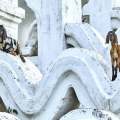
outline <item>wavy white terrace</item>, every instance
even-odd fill
[[[117,30],[116,32],[119,40],[120,36],[120,29],[119,27],[120,23],[118,13],[120,12],[119,5],[116,8],[117,1],[112,7],[112,0],[41,0],[0,0],[0,24],[3,24],[7,31],[8,36],[18,40],[22,52],[25,57],[26,63],[22,62],[19,56],[13,56],[4,52],[0,51],[0,112],[7,112],[16,116],[22,120],[98,120],[119,120],[120,114],[120,74],[118,73],[117,79],[113,82],[111,81],[112,73],[110,55],[110,50],[111,46],[105,44],[106,34],[109,30]],[[5,115],[7,120],[6,113]]]

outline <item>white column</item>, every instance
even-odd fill
[[[42,68],[39,68],[44,72],[45,72],[47,68],[56,58],[62,51],[63,49],[63,42],[62,25],[62,14],[61,10],[62,4],[62,0],[35,0],[34,3],[30,0],[26,0],[26,1],[28,4],[33,10],[35,12],[38,26],[38,52],[39,62]]]

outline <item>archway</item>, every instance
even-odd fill
[[[79,44],[73,37],[65,35],[66,46],[67,50],[69,48],[80,48],[81,46]]]
[[[56,114],[53,119],[54,120],[59,120],[61,117],[62,116],[71,111],[72,110],[79,108],[80,104],[80,103],[75,92],[74,88],[70,87],[67,92],[65,96],[62,100],[62,105],[59,111],[58,110]]]
[[[31,22],[30,30],[29,28],[26,44],[25,42],[25,49],[30,51],[28,52],[29,53],[25,55],[30,56],[38,56],[38,39],[37,34],[38,36],[37,29],[37,23],[35,19],[32,24]]]
[[[21,46],[23,55],[28,56],[37,56],[38,54],[38,40],[37,25],[36,18],[34,12],[30,9],[32,8],[29,8],[24,0],[19,0],[18,2],[18,6],[24,9],[25,11],[25,18],[22,22],[22,23],[19,24],[18,32],[19,32],[18,36],[20,41],[19,41]]]

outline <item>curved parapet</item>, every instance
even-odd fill
[[[16,106],[17,104],[21,110],[26,113],[29,112],[29,108],[27,106],[31,107],[30,106],[32,105],[33,97],[36,92],[38,88],[37,84],[39,83],[42,77],[42,75],[38,69],[28,60],[26,60],[26,63],[23,63],[19,57],[15,57],[6,53],[4,53],[0,51],[0,84],[1,82],[0,89],[0,95],[4,102],[4,103],[8,109],[11,105],[9,104],[13,104],[15,102]],[[10,96],[9,99],[7,98],[6,97]],[[8,94],[7,93],[6,95],[7,91],[9,91]],[[13,101],[11,102],[11,98]]]
[[[70,112],[60,119],[61,120],[81,120],[79,119],[86,120],[101,120],[99,119],[106,120],[112,120],[112,119],[116,120],[120,120],[119,117],[118,117],[114,114],[108,111],[93,109],[78,109]]]
[[[36,114],[42,119],[46,119],[44,120],[50,119],[52,120],[55,116],[55,115],[58,110],[58,105],[60,108],[61,104],[59,102],[64,99],[68,90],[68,89],[72,88],[74,89],[79,102],[80,102],[80,107],[88,108],[92,108],[109,109],[109,102],[111,98],[115,95],[118,88],[114,86],[118,83],[117,79],[115,82],[110,82],[110,79],[106,73],[107,70],[108,72],[109,66],[107,69],[107,66],[102,56],[94,52],[83,49],[70,49],[65,51],[64,51],[62,55],[57,58],[54,62],[49,68],[45,75],[41,79],[41,75],[37,68],[29,61],[27,60],[25,64],[21,62],[21,60],[16,57],[0,52],[0,83],[2,87],[0,87],[1,91],[0,94],[2,98],[5,103],[5,105],[12,104],[6,97],[6,92],[8,91],[10,97],[13,101],[16,106],[14,106],[19,108],[24,114]],[[5,91],[2,91],[4,87]],[[38,119],[36,115],[36,120]],[[40,112],[44,111],[44,113]]]
[[[113,88],[109,86],[110,84],[114,85],[114,83],[110,82],[110,80],[108,76],[107,77],[106,72],[105,70],[107,66],[104,60],[101,56],[94,52],[83,49],[70,49],[68,50],[63,52],[63,53],[49,69],[47,74],[46,75],[43,79],[46,79],[40,82],[44,82],[47,88],[47,84],[51,89],[50,84],[57,85],[57,81],[59,78],[61,76],[68,71],[73,71],[79,77],[82,82],[86,87],[88,86],[88,90],[89,89],[92,89],[90,90],[95,89],[92,91],[97,91],[97,95],[98,93],[98,91],[100,92],[101,96],[103,96],[107,99],[111,98],[114,94],[114,90],[116,89],[111,89]],[[88,78],[84,76],[89,76],[93,78]],[[90,80],[92,84],[91,85],[87,84],[90,83]],[[52,82],[46,82],[46,80]],[[57,75],[56,79],[55,76],[55,75]],[[109,69],[108,67],[107,71]],[[52,80],[52,81],[50,80],[51,78]],[[94,96],[90,97],[93,98],[93,97]],[[91,88],[90,88],[89,87],[93,87]],[[96,89],[100,89],[98,90]],[[49,91],[50,93],[50,90]]]
[[[46,111],[47,115],[47,118],[45,113],[44,117],[42,119],[45,117],[45,119],[52,119],[51,117],[53,113],[55,114],[57,110],[58,108],[56,108],[56,110],[54,110],[57,105],[58,101],[61,101],[64,97],[67,91],[70,87],[74,88],[75,91],[78,99],[80,103],[80,107],[88,108],[92,108],[109,109],[109,102],[116,92],[114,92],[118,89],[114,87],[115,83],[111,83],[102,66],[104,60],[101,57],[101,56],[91,51],[91,52],[87,50],[81,49],[70,49],[66,51],[64,51],[64,52],[49,69],[48,72],[45,77],[41,84],[42,87],[39,88],[41,88],[36,96],[36,98],[40,100],[38,96],[41,96],[41,101],[38,101],[47,107],[44,112]],[[47,101],[49,98],[49,101],[55,101],[52,103]],[[43,94],[39,92],[43,90]],[[36,107],[38,107],[40,103],[38,103]],[[56,97],[54,96],[57,96],[57,100],[55,99]],[[48,105],[53,104],[51,106]],[[73,75],[74,77],[70,76]],[[44,87],[44,91],[43,89],[43,86]],[[58,104],[59,108],[61,108],[60,107]],[[55,112],[50,112],[53,111]]]
[[[106,57],[106,52],[105,39],[98,33],[96,29],[95,29],[90,25],[86,23],[87,24],[67,24],[65,27],[65,33],[66,35],[71,37],[77,41],[77,44],[78,42],[80,46],[87,49],[94,50],[102,55]]]

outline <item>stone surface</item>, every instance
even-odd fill
[[[102,110],[94,109],[80,109],[72,111],[60,119],[61,120],[81,120],[79,119],[86,120],[114,120],[112,119],[116,120],[119,120],[119,118],[114,114],[110,112]]]
[[[0,120],[21,120],[16,117],[10,114],[6,113],[0,113]]]

